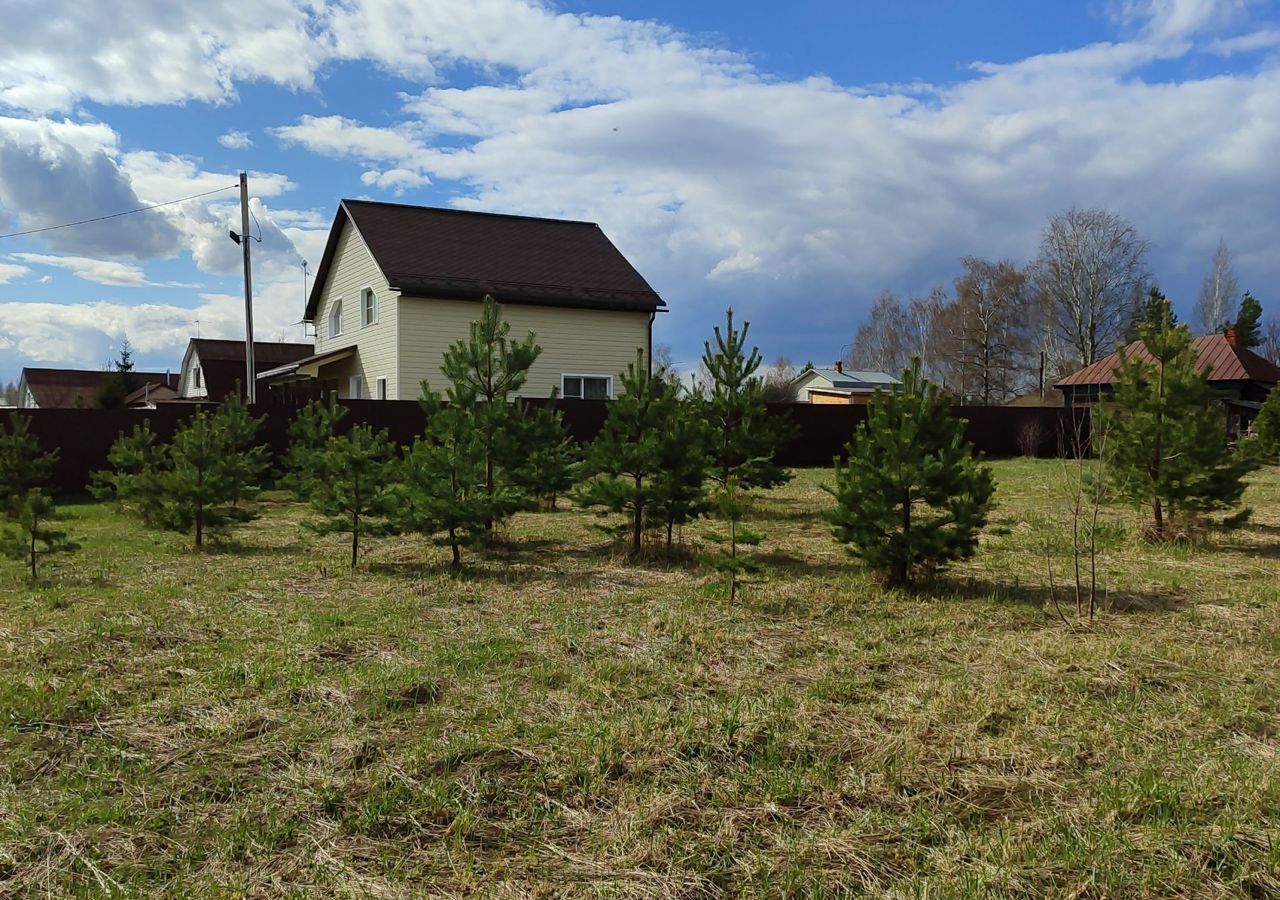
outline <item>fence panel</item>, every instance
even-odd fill
[[[207,404],[166,403],[153,410],[49,409],[17,410],[18,414],[27,417],[44,450],[58,449],[61,455],[52,475],[55,486],[64,492],[78,492],[89,484],[93,471],[106,468],[108,452],[118,436],[145,422],[165,441],[170,439],[179,424]],[[966,420],[965,435],[978,451],[995,458],[1031,453],[1052,457],[1077,445],[1072,439],[1078,423],[1086,442],[1088,433],[1088,410],[1018,407],[952,407],[951,414]],[[801,404],[770,404],[771,415],[785,416],[791,427],[790,437],[777,453],[778,462],[790,466],[825,466],[844,454],[847,442],[866,420],[866,407]],[[350,410],[343,427],[361,423],[386,430],[394,441],[406,446],[422,433],[426,419],[417,401],[339,401]],[[601,429],[607,413],[608,401],[558,400],[568,432],[579,443],[589,442]],[[253,413],[266,417],[259,437],[278,459],[288,444],[288,425],[299,406],[274,402],[257,405]],[[549,401],[529,401],[532,406]]]

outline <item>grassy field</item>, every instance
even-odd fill
[[[181,536],[148,532],[102,505],[71,505],[72,529],[86,549],[50,565],[48,584],[28,586],[17,563],[0,567],[0,895],[387,896],[423,895],[587,896],[1264,897],[1280,894],[1280,470],[1258,474],[1246,498],[1257,510],[1254,526],[1195,545],[1144,546],[1134,513],[1108,510],[1100,565],[1113,609],[1093,625],[1059,620],[1047,599],[1046,547],[1061,582],[1068,563],[1060,464],[1052,461],[997,462],[999,508],[979,555],[926,594],[886,593],[849,561],[818,518],[829,473],[809,470],[759,503],[767,569],[731,607],[719,578],[690,565],[629,566],[614,559],[592,516],[570,511],[517,517],[505,545],[453,578],[443,568],[447,552],[405,538],[371,541],[363,571],[346,571],[342,536],[317,539],[299,527],[306,511],[276,503],[231,546],[195,555]]]

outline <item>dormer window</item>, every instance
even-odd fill
[[[343,333],[342,312],[342,301],[339,299],[334,301],[328,319],[328,333],[330,338],[339,336]]]

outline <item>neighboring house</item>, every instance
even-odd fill
[[[901,385],[900,380],[884,372],[860,371],[845,371],[842,362],[836,361],[832,368],[808,368],[794,382],[795,397],[797,401],[819,404],[866,404],[877,390],[892,390]]]
[[[18,387],[18,408],[92,408],[97,406],[99,393],[105,380],[114,373],[110,371],[43,368],[23,368]],[[177,388],[178,377],[169,373],[143,372],[136,371],[131,374],[141,393],[145,394],[150,390],[172,390]]]
[[[316,331],[315,355],[271,369],[259,363],[259,380],[270,386],[309,381],[317,391],[345,398],[418,399],[423,379],[439,390],[446,388],[440,370],[446,349],[466,337],[486,294],[498,300],[513,340],[534,332],[541,351],[520,394],[527,397],[609,398],[619,389],[617,375],[641,353],[645,365],[651,357],[652,320],[666,304],[594,223],[343,199],[337,212],[303,317]]]
[[[245,341],[206,339],[191,339],[182,361],[181,378],[177,388],[178,400],[205,400],[219,402],[232,394],[242,394],[245,377]],[[309,343],[258,342],[254,341],[255,368],[258,373],[313,355],[315,348]]]
[[[1214,396],[1224,404],[1227,428],[1232,435],[1247,429],[1270,392],[1280,381],[1280,367],[1238,344],[1234,328],[1224,334],[1215,334],[1194,338],[1193,346],[1197,354],[1196,369],[1201,372],[1208,370],[1208,380]],[[1064,404],[1068,407],[1106,402],[1111,399],[1116,371],[1120,363],[1120,353],[1116,352],[1066,377],[1054,386],[1062,392]],[[1141,341],[1134,341],[1125,348],[1125,354],[1151,362],[1152,358]]]

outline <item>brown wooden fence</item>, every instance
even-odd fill
[[[107,455],[116,438],[146,421],[162,440],[169,440],[179,423],[194,414],[199,404],[163,404],[155,410],[48,409],[20,410],[45,450],[59,449],[60,458],[52,476],[57,487],[66,492],[82,491],[89,482],[93,472],[107,467]],[[1021,455],[1033,448],[1036,455],[1051,456],[1074,444],[1069,440],[1074,428],[1071,416],[1088,417],[1085,410],[1019,407],[953,407],[952,414],[966,420],[966,437],[979,451],[993,458]],[[791,437],[778,453],[778,462],[791,466],[826,466],[843,453],[845,445],[867,416],[864,407],[799,404],[772,404],[770,413],[788,418],[792,426]],[[340,401],[352,411],[343,422],[347,425],[362,423],[387,431],[392,439],[407,446],[423,430],[424,416],[416,401]],[[589,441],[599,432],[607,412],[607,401],[557,401],[570,435],[580,443]],[[287,428],[297,406],[271,403],[259,405],[253,412],[266,417],[260,436],[278,458],[287,445]],[[1082,426],[1087,432],[1087,418],[1082,418]]]

